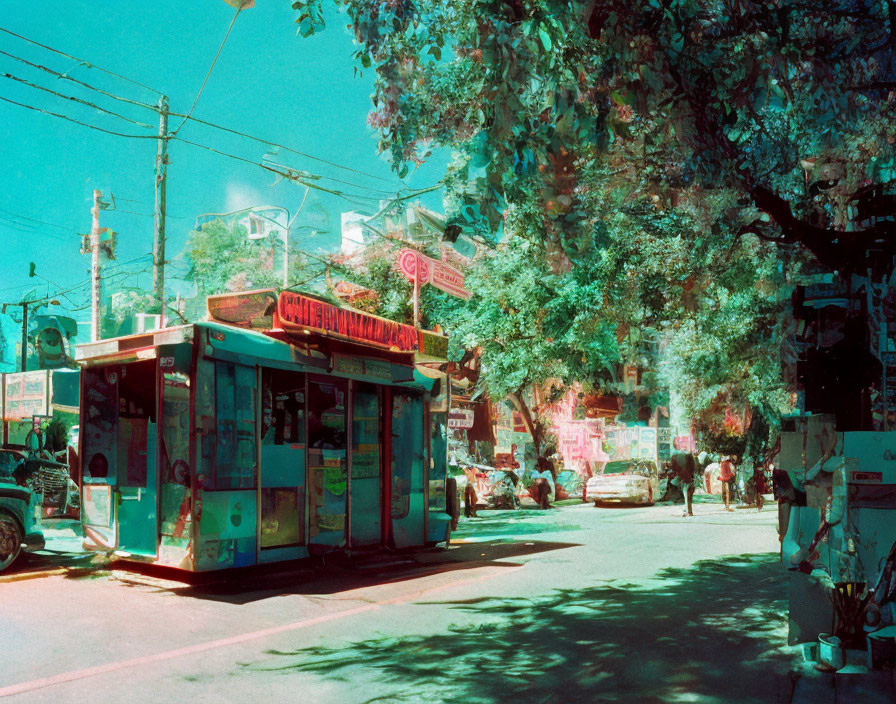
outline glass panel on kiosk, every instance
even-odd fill
[[[309,509],[309,543],[313,545],[340,546],[344,544],[345,534],[347,474],[346,451],[346,411],[347,383],[341,379],[309,380],[308,411],[308,479]]]
[[[381,501],[382,487],[380,445],[380,399],[378,388],[372,384],[359,383],[354,387],[352,403],[351,506],[351,546],[378,545],[382,538]]]
[[[118,518],[119,549],[125,552],[155,557],[158,526],[156,508],[157,492],[155,452],[156,442],[156,360],[147,360],[121,365],[118,387],[119,392],[117,446]]]
[[[392,411],[392,479],[391,512],[393,542],[397,548],[421,545],[425,544],[424,527],[424,465],[423,400],[420,394],[404,391],[396,391],[393,396]]]
[[[199,488],[197,495],[199,526],[195,539],[195,570],[232,568],[256,564],[258,552],[258,494],[256,480],[257,457],[256,424],[257,386],[257,368],[225,362],[199,359],[197,363],[196,404],[197,424],[201,437],[197,477]]]
[[[160,518],[159,525],[160,539],[159,558],[163,563],[178,565],[187,557],[191,534],[191,513],[190,509],[191,491],[190,450],[190,380],[188,359],[181,368],[175,364],[176,357],[170,356],[171,364],[161,369],[161,406],[159,436]]]
[[[305,376],[301,373],[262,368],[262,417],[260,481],[261,531],[259,541],[260,561],[278,549],[278,555],[270,559],[288,559],[279,551],[285,548],[297,548],[305,543],[305,420]]]
[[[117,366],[85,368],[83,372],[83,390],[80,429],[82,468],[82,520],[86,538],[101,547],[111,550],[117,549],[117,538],[114,520],[113,490],[116,482],[116,469],[118,434],[118,383],[120,371]]]

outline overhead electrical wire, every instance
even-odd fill
[[[19,223],[13,220],[0,216],[0,227],[6,227],[17,231],[27,235],[32,235],[41,234],[52,239],[60,241],[65,241],[65,239],[59,235],[45,232],[41,233],[34,228],[36,226]]]
[[[78,234],[78,231],[72,228],[41,220],[28,216],[22,215],[0,207],[0,212],[4,213],[9,216],[34,222],[43,225],[60,229],[71,233]]]
[[[309,183],[310,179],[302,178],[296,173],[289,173],[289,171],[282,171],[272,166],[211,147],[179,137],[175,137],[178,141],[231,159],[254,165],[310,188],[329,193],[350,201],[354,198],[356,202],[362,200],[377,201],[378,198],[356,194],[347,194],[341,191],[324,187],[313,183]]]
[[[96,126],[59,113],[54,112],[16,101],[0,96],[0,101],[6,102],[14,105],[55,117],[95,130],[111,135],[125,138],[148,139],[158,140],[157,135],[141,135],[124,133]]]
[[[90,62],[23,36],[10,30],[0,27],[0,31],[36,46],[78,62],[88,68],[92,68],[112,76],[130,83],[158,95],[162,95],[162,93],[133,79],[104,68]]]
[[[122,268],[139,260],[147,257],[151,257],[152,253],[147,253],[122,263],[108,266],[102,270],[111,276],[122,275],[131,275],[138,272],[121,271]],[[67,289],[54,291],[52,295],[42,298],[36,299],[39,301],[46,300],[72,292],[90,285],[93,279],[89,278]],[[13,290],[25,290],[29,288],[33,288],[33,285],[27,284],[23,285],[10,287],[0,290],[2,292]],[[13,302],[13,305],[20,302]]]
[[[208,81],[220,55],[230,35],[237,18],[240,14],[243,8],[242,2],[237,8],[224,37],[200,87],[192,105],[180,125],[170,134],[173,138],[190,118]]]
[[[200,124],[245,138],[267,146],[285,150],[296,155],[370,178],[388,183],[390,179],[378,176],[319,157],[315,156],[280,143],[268,140],[196,117],[192,117],[192,113],[199,95],[187,115],[170,111],[169,115],[183,118],[181,124],[171,133],[164,138],[173,140],[182,126],[189,119]],[[58,79],[67,80],[112,99],[153,111],[158,113],[158,107],[150,104],[116,95],[38,63],[33,62],[5,51],[0,50],[0,54],[52,75]],[[7,74],[7,77],[17,80],[34,88],[52,93],[65,99],[80,102],[93,108],[131,122],[142,127],[149,128],[153,127],[100,107],[86,101],[59,93]],[[334,177],[326,176],[320,177],[373,192],[392,193],[340,180]],[[63,55],[67,55],[63,52],[52,49],[36,42],[32,42],[39,46]],[[138,135],[127,135],[110,131],[106,131],[117,136],[129,136],[138,137]],[[83,123],[78,123],[102,131],[107,130]],[[104,72],[124,78],[118,74],[104,70]],[[94,66],[90,62],[82,61],[86,65]],[[158,139],[158,135],[153,135],[152,139]],[[75,122],[74,118],[63,117]],[[135,81],[130,81],[138,85],[142,85]]]
[[[368,177],[369,178],[389,183],[393,183],[392,179],[377,176],[361,170],[339,164],[292,148],[274,141],[268,140],[196,117],[191,117],[192,121],[221,131],[252,140],[270,147],[274,147],[320,163]],[[183,117],[183,115],[173,112],[169,115]]]
[[[34,89],[46,92],[66,100],[72,101],[113,116],[127,122],[149,129],[153,129],[153,126],[133,119],[74,96],[66,95],[45,87],[36,84],[8,73],[3,73],[3,77],[19,82]]]
[[[158,107],[143,102],[119,96],[96,87],[67,75],[54,70],[40,64],[35,63],[23,58],[4,51],[0,50],[0,54],[8,57],[32,67],[48,73],[59,79],[70,81],[85,88],[99,93],[105,96],[125,103],[130,104],[154,111],[158,111]]]

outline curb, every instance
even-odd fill
[[[65,568],[54,568],[50,569],[0,576],[0,584],[24,581],[46,577],[64,575],[69,571]]]

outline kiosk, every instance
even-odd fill
[[[293,292],[258,291],[209,298],[209,321],[83,345],[76,350],[82,368],[80,448],[83,469],[82,518],[87,548],[193,571],[213,570],[302,558],[331,551],[419,546],[448,539],[450,520],[445,507],[447,387],[444,376],[415,363],[444,360],[448,340],[442,336]]]

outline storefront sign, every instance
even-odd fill
[[[277,307],[277,312],[280,323],[285,329],[296,328],[318,332],[344,340],[369,344],[387,349],[410,352],[417,351],[419,347],[419,337],[418,330],[411,326],[357,311],[342,308],[296,293],[285,291],[280,294]]]
[[[49,372],[41,371],[11,373],[5,376],[6,400],[4,419],[9,420],[18,420],[30,418],[35,415],[45,415],[49,414],[48,403]]]
[[[474,412],[470,409],[450,409],[448,416],[448,428],[468,429],[473,427],[474,421]]]
[[[434,332],[420,330],[420,352],[422,356],[442,360],[447,360],[448,350],[448,337]]]
[[[339,354],[333,354],[333,371],[340,373],[356,376],[364,376],[373,377],[381,380],[392,381],[393,377],[390,363],[379,360],[368,359]]]
[[[465,289],[465,281],[464,276],[461,272],[445,263],[422,254],[406,247],[399,252],[399,267],[402,273],[411,281],[417,280],[421,286],[428,283],[443,291],[455,296],[466,300],[473,296],[471,292]]]
[[[207,297],[207,304],[209,319],[213,321],[253,329],[270,329],[272,325],[272,318],[277,302],[277,294],[272,290],[259,290],[254,291],[216,295]]]

